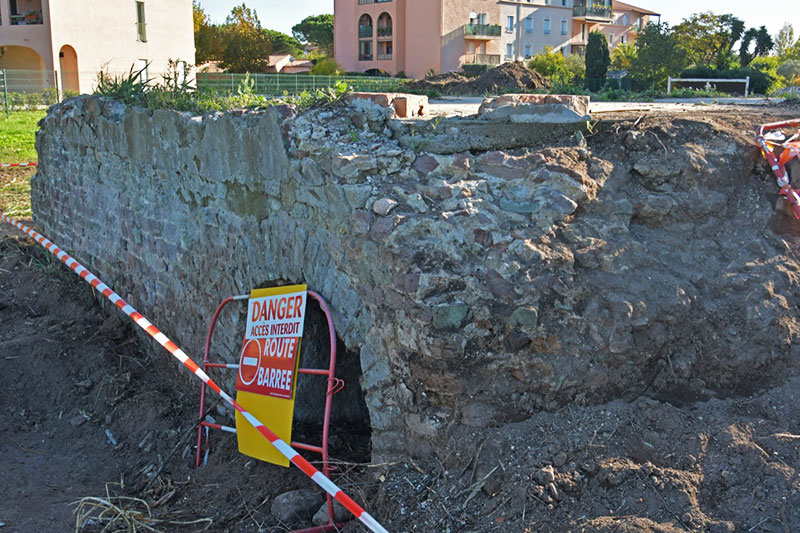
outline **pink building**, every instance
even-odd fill
[[[465,63],[499,64],[501,60],[501,44],[500,7],[497,1],[477,0],[334,0],[334,51],[335,59],[345,71],[363,72],[381,70],[394,74],[401,72],[413,77],[423,77],[428,71],[441,72],[457,70]]]
[[[24,90],[40,90],[45,87],[57,86],[62,89],[83,92],[90,92],[98,73],[102,68],[111,73],[127,73],[131,67],[139,70],[148,64],[147,76],[160,80],[160,74],[166,72],[169,59],[176,60],[184,71],[194,63],[194,38],[191,0],[86,0],[76,1],[36,0],[0,0],[0,69],[6,69],[13,88],[14,71],[39,71],[39,80],[29,72],[25,78],[30,86]]]
[[[541,52],[547,47],[565,54],[584,53],[589,31],[604,31],[612,47],[621,42],[632,42],[637,32],[655,13],[620,2],[609,0],[334,0],[334,56],[344,70],[361,72],[384,71],[394,74],[400,72],[418,79],[431,70],[437,73],[458,70],[465,64],[472,63],[494,65],[507,61],[523,60]]]

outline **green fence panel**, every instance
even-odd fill
[[[344,81],[356,91],[369,91],[388,92],[397,91],[406,79],[395,78],[319,76],[304,74],[278,74],[260,73],[249,75],[253,88],[253,92],[257,94],[280,96],[285,93],[292,94],[298,94],[305,91],[314,91],[318,89],[333,87],[338,81]],[[230,94],[236,94],[248,75],[229,73],[198,73],[196,77],[198,88],[212,89],[218,92]]]

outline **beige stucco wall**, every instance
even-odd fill
[[[500,24],[500,8],[496,1],[474,0],[444,0],[442,12],[442,71],[448,71],[459,70],[469,49],[469,41],[464,38],[464,26],[470,22],[470,13],[478,14],[486,13],[488,25]],[[475,53],[484,54],[500,54],[499,38],[494,38],[481,40],[471,39],[475,46]]]
[[[41,55],[42,65],[32,63],[25,68],[52,70],[60,70],[59,52],[66,44],[76,51],[80,88],[81,92],[91,92],[99,70],[104,68],[113,73],[127,72],[139,60],[149,60],[148,76],[160,80],[160,74],[166,71],[169,58],[185,61],[190,65],[194,63],[194,42],[191,0],[144,0],[147,42],[139,42],[137,38],[136,2],[132,0],[83,0],[79,2],[41,0],[44,24],[27,26],[9,26],[8,1],[0,1],[0,45],[14,45],[27,46]],[[20,10],[27,9],[26,1],[38,2],[40,0],[20,0]],[[74,78],[75,73],[66,73]]]
[[[0,19],[2,23],[0,27],[0,46],[21,46],[36,52],[41,60],[37,61],[29,54],[14,54],[15,58],[5,57],[0,58],[0,68],[15,69],[53,70],[50,33],[50,18],[48,0],[41,0],[41,8],[43,15],[43,24],[37,25],[26,25],[14,26],[10,25],[10,8],[8,0],[0,0]],[[24,0],[18,0],[18,11],[23,12],[39,6],[40,1]],[[19,63],[25,57],[31,58],[31,63]]]
[[[536,0],[532,2],[516,0],[504,0],[500,2],[501,10],[500,18],[502,27],[500,49],[504,60],[523,60],[525,56],[525,46],[530,43],[532,56],[539,53],[547,46],[557,50],[564,49],[564,54],[570,54],[569,46],[573,31],[572,14],[572,0],[565,0],[562,7],[562,0],[552,0],[548,6],[544,0]],[[529,16],[533,16],[533,27],[531,32],[527,32],[525,19]],[[512,32],[507,30],[507,16],[514,16],[514,26]],[[550,18],[551,30],[549,34],[544,34],[544,22],[546,18]],[[567,26],[565,35],[561,33],[561,20],[566,21]],[[512,44],[512,58],[507,58],[507,44]]]
[[[65,45],[73,46],[77,54],[81,92],[90,92],[98,72],[104,67],[111,73],[126,72],[140,60],[149,60],[148,76],[160,81],[160,74],[166,72],[169,59],[181,60],[194,64],[194,42],[191,0],[144,0],[147,42],[139,42],[137,38],[137,17],[135,0],[82,0],[80,10],[68,2],[51,2],[53,61],[57,64],[59,50]]]

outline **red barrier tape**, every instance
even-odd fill
[[[42,235],[4,213],[0,213],[2,219],[23,231],[56,257],[115,305],[191,371],[230,404],[281,453],[362,522],[367,528],[376,533],[389,533],[381,525],[328,478],[235,401],[224,391],[189,357],[157,328],[118,295],[109,287],[72,257]]]
[[[26,163],[0,163],[0,168],[18,167],[22,167],[37,166],[37,162],[28,162]]]

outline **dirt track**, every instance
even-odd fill
[[[800,531],[800,382],[791,366],[771,369],[769,377],[748,390],[703,400],[660,395],[658,389],[599,406],[571,405],[538,414],[523,422],[478,432],[460,429],[449,434],[449,446],[426,460],[359,468],[342,465],[339,483],[392,531],[714,531]],[[233,437],[215,434],[208,466],[196,471],[193,466],[198,387],[178,375],[167,354],[152,352],[113,311],[104,311],[87,286],[5,224],[0,227],[0,384],[8,389],[0,398],[0,457],[4,458],[0,480],[0,520],[7,531],[74,531],[74,513],[81,498],[122,495],[146,500],[163,531],[203,530],[210,522],[181,525],[176,522],[211,519],[211,531],[286,531],[268,512],[274,496],[289,489],[313,487],[297,469],[281,470],[237,455]],[[800,110],[780,109],[732,111],[727,115],[680,117],[712,122],[721,134],[746,135],[758,121],[787,118]],[[618,128],[609,125],[605,139],[590,140],[590,149],[599,152],[613,149],[629,127],[670,128],[668,114],[639,121],[635,111]],[[786,233],[787,256],[798,261],[797,238]],[[764,194],[775,196],[774,183],[763,173]],[[85,532],[103,529],[86,522]]]

